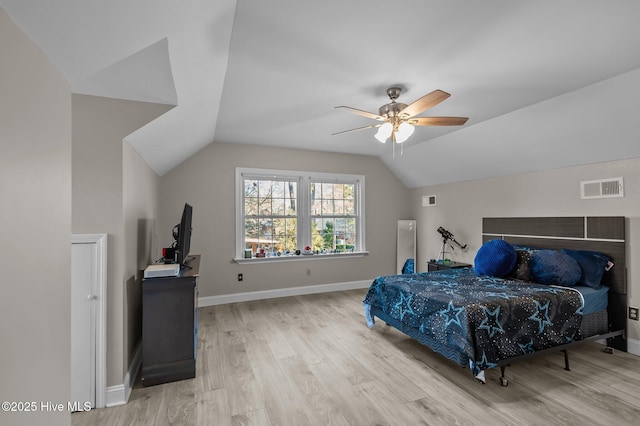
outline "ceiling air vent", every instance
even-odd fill
[[[614,178],[586,181],[581,182],[581,198],[584,199],[605,198],[622,197],[624,196],[623,189],[623,180],[622,176],[617,178]]]

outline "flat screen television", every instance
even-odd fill
[[[193,209],[191,205],[185,203],[180,223],[176,225],[177,231],[175,247],[175,262],[181,265],[185,265],[189,262],[190,244],[192,229],[192,213]]]

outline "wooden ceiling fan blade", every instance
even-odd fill
[[[332,136],[335,135],[351,132],[356,131],[373,128],[376,128],[382,126],[382,124],[373,124],[375,125],[371,125],[353,129],[332,133]]]
[[[349,112],[368,118],[369,118],[380,121],[384,121],[384,118],[380,116],[380,115],[350,107],[346,106],[337,106],[334,108],[340,108],[344,109]]]
[[[415,117],[406,121],[410,124],[416,126],[455,126],[464,125],[467,121],[469,117]]]
[[[430,108],[431,108],[445,100],[452,95],[441,90],[435,90],[412,103],[399,112],[399,116],[402,118],[407,118],[412,117]]]

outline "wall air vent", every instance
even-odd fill
[[[432,206],[436,206],[436,195],[424,195],[426,196],[422,196],[422,207]]]
[[[581,198],[584,199],[605,198],[622,197],[624,196],[623,187],[623,180],[622,176],[617,178],[602,179],[589,181],[581,181]]]

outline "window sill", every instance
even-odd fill
[[[359,252],[347,253],[322,254],[304,255],[305,254],[297,255],[291,255],[270,257],[258,258],[254,257],[250,258],[233,258],[234,262],[242,264],[256,264],[263,263],[284,262],[297,261],[320,260],[353,257],[363,257],[369,254],[368,250]]]

